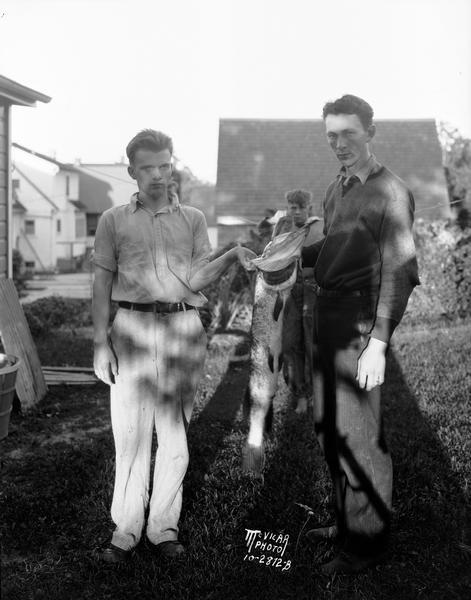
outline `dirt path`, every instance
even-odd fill
[[[91,290],[93,282],[93,277],[91,273],[81,272],[68,274],[59,274],[47,276],[37,276],[33,279],[26,282],[26,287],[25,294],[21,299],[21,303],[28,303],[41,298],[54,295],[71,298],[87,299],[91,298]]]

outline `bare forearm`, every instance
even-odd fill
[[[112,280],[108,276],[103,277],[103,274],[96,273],[93,287],[92,306],[92,314],[94,329],[94,345],[107,343],[108,335],[108,327],[110,315],[111,291]]]
[[[94,370],[98,378],[108,385],[113,385],[118,374],[118,361],[108,340],[108,326],[110,314],[111,296],[113,273],[100,267],[96,267],[92,301],[92,314],[94,326]]]
[[[207,264],[190,277],[190,286],[192,290],[196,292],[202,290],[220,277],[229,267],[232,264],[236,261],[238,257],[236,248],[232,248],[224,254]]]

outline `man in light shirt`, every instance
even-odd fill
[[[178,538],[178,524],[182,501],[182,484],[188,465],[187,430],[191,415],[194,398],[205,360],[206,336],[197,309],[206,301],[200,291],[216,279],[238,258],[245,266],[254,253],[247,249],[236,247],[209,263],[210,246],[204,215],[194,207],[181,205],[172,187],[172,140],[161,132],[147,129],[140,132],[128,143],[129,175],[137,182],[138,192],[131,197],[129,204],[108,209],[100,218],[95,238],[93,304],[94,336],[94,366],[97,376],[110,386],[112,426],[116,453],[116,469],[111,515],[116,526],[109,546],[102,555],[107,563],[125,562],[141,538],[145,511],[149,504],[146,536],[159,555],[171,558],[180,556],[185,550]],[[151,497],[149,486],[152,441],[154,428],[158,437]],[[111,300],[118,302],[119,308],[109,333],[108,328]]]

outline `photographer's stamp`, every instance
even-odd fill
[[[245,529],[246,533],[245,539],[246,545],[246,552],[242,560],[256,563],[284,571],[288,571],[292,565],[291,560],[285,556],[289,540],[289,534],[250,529]]]

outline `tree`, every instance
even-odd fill
[[[448,123],[441,122],[439,125],[439,136],[443,150],[443,161],[450,200],[458,225],[463,229],[467,227],[471,227],[471,140],[462,136],[458,129],[452,126]]]

